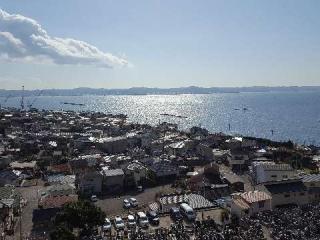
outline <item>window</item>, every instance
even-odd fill
[[[284,177],[285,179],[289,177],[287,175],[283,175],[283,179]]]
[[[265,202],[266,201],[260,201],[258,202],[259,208],[264,208]]]
[[[276,175],[271,175],[272,178],[276,178],[278,176]]]
[[[290,194],[284,194],[285,199],[286,198],[290,197]]]
[[[303,196],[306,194],[303,192],[301,192],[300,195]]]

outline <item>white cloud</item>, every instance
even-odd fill
[[[103,52],[96,47],[89,44],[83,41],[67,38],[52,37],[43,29],[39,23],[32,19],[18,14],[10,14],[0,9],[0,57],[12,61],[20,60],[38,62],[49,61],[57,64],[94,65],[94,66],[112,68],[118,66],[126,66],[129,64],[126,59],[112,55],[112,54]]]

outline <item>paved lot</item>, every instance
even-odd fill
[[[215,222],[221,223],[220,222],[220,217],[222,209],[218,208],[216,209],[211,209],[197,212],[197,219],[201,220],[203,219],[207,219],[208,217],[215,220]],[[174,224],[173,220],[169,217],[171,216],[165,215],[167,216],[161,216],[160,219],[160,224],[157,226],[149,225],[148,229],[143,230],[145,231],[152,232],[155,232],[155,230],[161,228],[165,228],[169,229],[172,224]],[[106,239],[109,239],[110,233],[110,232],[106,233],[101,233],[102,236],[106,237]],[[114,237],[116,235],[116,231],[114,227],[112,227],[112,229],[111,233]],[[191,225],[191,223],[184,221],[184,225]],[[126,220],[124,220],[125,222],[126,224]]]
[[[107,215],[108,217],[112,218],[117,215],[126,216],[131,212],[136,212],[143,209],[147,208],[150,203],[154,202],[156,198],[156,194],[161,191],[168,191],[172,190],[169,184],[168,185],[162,186],[151,188],[146,189],[141,193],[136,194],[119,196],[113,197],[99,198],[99,199],[95,204],[101,208]],[[126,199],[130,199],[128,198],[132,197],[136,198],[139,204],[139,207],[135,209],[129,209],[131,210],[125,209],[123,207],[123,200]]]

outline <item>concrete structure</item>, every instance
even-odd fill
[[[309,175],[303,176],[302,181],[307,188],[308,190],[309,203],[319,203],[320,201],[320,174],[311,174]]]
[[[81,193],[86,194],[93,194],[93,193],[97,194],[101,193],[102,189],[102,176],[99,172],[95,171],[89,171],[91,172],[84,173],[80,175],[77,175],[76,179],[76,183],[78,183],[78,188]]]
[[[103,168],[101,172],[101,173],[103,177],[103,190],[109,192],[122,191],[124,184],[124,176],[125,178],[124,171],[121,169],[111,169]]]
[[[259,186],[258,188],[266,190],[268,194],[270,194],[272,198],[272,208],[285,205],[302,205],[307,204],[309,203],[308,190],[301,180],[297,179],[298,180],[286,180],[269,183],[265,183],[264,188],[263,186]]]
[[[276,164],[273,162],[253,162],[252,165],[252,175],[254,180],[256,184],[264,183],[266,182],[279,181],[289,179],[297,178],[297,173],[290,165],[286,164]]]

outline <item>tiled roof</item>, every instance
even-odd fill
[[[245,209],[249,209],[250,207],[243,199],[239,198],[233,200],[234,204],[238,205],[240,208]]]
[[[69,164],[65,163],[67,164],[62,164],[50,166],[49,169],[50,170],[54,172],[70,172],[70,168]]]
[[[251,203],[262,201],[269,200],[271,199],[271,196],[266,193],[262,191],[248,191],[250,192],[245,192],[241,194],[241,196],[246,202]]]
[[[78,200],[78,196],[76,195],[70,195],[66,196],[63,196],[47,197],[41,200],[41,202],[39,202],[39,206],[41,206],[44,208],[60,208],[67,203],[74,202],[75,202]]]

